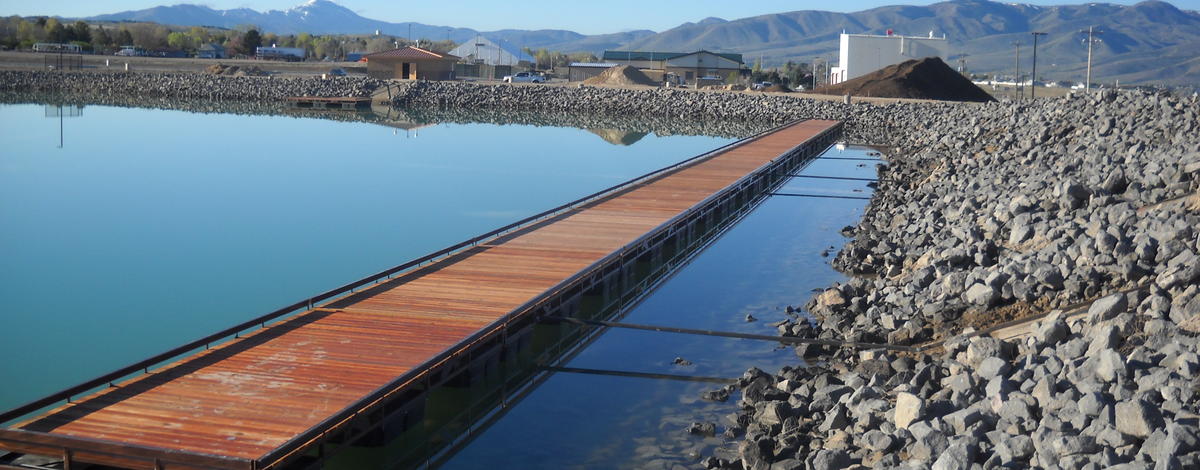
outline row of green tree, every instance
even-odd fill
[[[534,58],[534,66],[538,69],[550,69],[556,67],[564,67],[573,62],[597,62],[599,59],[593,54],[586,52],[566,53],[559,51],[553,51],[543,48],[535,50],[531,48],[526,47],[521,50],[530,56]]]
[[[377,52],[408,45],[415,45],[439,52],[446,52],[456,46],[452,41],[410,40],[388,35],[313,35],[306,33],[287,35],[260,32],[259,28],[249,25],[230,29],[206,27],[170,27],[154,23],[104,23],[90,24],[81,20],[66,25],[56,18],[11,16],[0,18],[0,46],[10,49],[30,50],[35,43],[74,43],[89,51],[107,54],[128,45],[148,50],[174,50],[193,54],[202,46],[213,44],[225,48],[227,55],[253,55],[256,48],[263,45],[306,49],[308,57],[341,59],[351,52]]]
[[[813,83],[813,66],[809,63],[799,63],[791,61],[786,62],[783,66],[769,69],[763,67],[760,59],[755,63],[751,69],[750,79],[751,83],[769,82],[773,84],[783,84],[792,89],[811,88]]]

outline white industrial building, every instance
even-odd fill
[[[473,39],[465,42],[449,52],[449,54],[463,58],[468,64],[484,64],[492,66],[518,66],[521,62],[534,63],[534,58],[523,52],[516,50],[509,50],[482,36],[478,36]]]
[[[888,66],[909,60],[935,56],[946,60],[948,56],[948,41],[944,35],[938,39],[931,31],[928,37],[919,37],[895,35],[891,34],[886,35],[840,34],[840,47],[839,66],[831,68],[831,84],[837,84],[875,71]]]

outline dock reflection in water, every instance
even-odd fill
[[[527,345],[515,362],[503,361],[481,379],[459,381],[429,394],[422,426],[381,447],[355,448],[330,463],[329,468],[373,468],[439,466],[446,468],[660,468],[697,463],[689,455],[712,455],[714,448],[730,446],[722,438],[690,435],[686,430],[690,422],[717,422],[733,411],[734,403],[712,403],[699,400],[700,393],[718,387],[710,378],[736,378],[753,365],[770,371],[798,362],[790,348],[778,343],[639,331],[584,328],[566,323],[533,326]],[[654,265],[644,283],[623,294],[625,308],[592,298],[589,318],[617,318],[636,323],[774,335],[773,323],[786,317],[785,306],[802,302],[809,290],[840,279],[820,253],[843,242],[837,230],[859,218],[863,200],[802,200],[795,198],[769,198],[734,227],[732,219],[713,229],[701,244],[666,263]],[[815,160],[801,174],[868,178],[874,176],[873,164],[862,167],[851,161]],[[815,193],[839,194],[867,187],[860,181],[811,181],[793,178],[783,185]],[[853,147],[830,154],[864,156],[869,149]],[[692,365],[674,364],[675,357],[686,358]],[[745,322],[747,312],[760,319],[756,322]],[[652,293],[646,287],[660,284]]]

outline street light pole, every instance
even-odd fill
[[[1036,73],[1037,67],[1037,48],[1039,36],[1044,36],[1048,33],[1040,32],[1030,32],[1033,36],[1033,61],[1031,81],[1031,99],[1036,97],[1036,81],[1037,77]]]

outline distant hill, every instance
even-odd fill
[[[280,34],[297,34],[305,32],[312,34],[369,34],[378,31],[385,34],[405,37],[411,33],[415,38],[444,39],[448,36],[457,41],[465,41],[479,33],[473,29],[431,25],[413,22],[394,23],[364,18],[351,10],[328,0],[309,0],[302,4],[286,10],[272,10],[265,12],[246,9],[217,10],[200,5],[184,4],[154,7],[142,10],[126,11],[84,18],[95,21],[143,21],[182,26],[210,26],[232,28],[243,25],[254,25],[265,31]]]
[[[1100,3],[1056,6],[1039,6],[978,0],[954,0],[926,6],[890,6],[852,13],[801,11],[765,15],[712,24],[686,24],[627,44],[623,50],[690,50],[703,49],[744,53],[748,61],[761,57],[768,66],[790,60],[807,62],[818,56],[836,60],[840,32],[883,34],[890,28],[898,34],[921,36],[947,34],[952,50],[951,64],[957,66],[958,55],[965,53],[968,71],[1012,73],[1014,58],[1014,41],[1022,41],[1022,73],[1028,73],[1032,30],[1049,33],[1039,44],[1039,77],[1081,80],[1086,61],[1086,46],[1079,31],[1094,25],[1105,32],[1095,50],[1094,75],[1108,82],[1118,78],[1124,83],[1200,84],[1200,13],[1181,10],[1163,1],[1148,1],[1129,6]]]
[[[1078,31],[1094,25],[1105,32],[1095,51],[1095,76],[1105,82],[1191,84],[1200,82],[1200,12],[1181,10],[1163,1],[1148,1],[1129,6],[1100,3],[1054,6],[1039,6],[978,0],[952,0],[925,6],[888,6],[857,12],[796,11],[729,20],[710,17],[657,33],[645,30],[589,36],[566,30],[506,30],[482,32],[471,29],[409,22],[393,23],[365,18],[329,0],[312,0],[291,9],[262,12],[247,9],[217,10],[195,5],[176,5],[102,15],[87,19],[112,21],[133,20],[178,25],[201,25],[227,27],[252,24],[274,33],[361,34],[378,31],[393,35],[421,38],[465,41],[479,34],[510,46],[599,53],[607,49],[670,51],[705,50],[742,53],[749,63],[761,58],[768,67],[788,61],[809,62],[818,57],[835,60],[840,32],[882,34],[889,29],[904,35],[947,35],[952,49],[951,66],[958,66],[958,55],[965,53],[967,67],[970,71],[1012,73],[1015,41],[1022,41],[1022,71],[1028,73],[1031,31],[1047,32],[1039,46],[1039,74],[1042,78],[1082,80],[1087,50]]]

